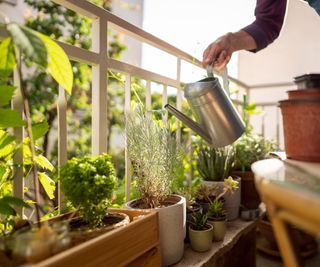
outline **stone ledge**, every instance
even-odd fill
[[[199,267],[212,266],[211,263],[217,262],[219,258],[232,249],[233,249],[241,237],[247,234],[255,229],[257,222],[255,221],[243,221],[239,219],[227,223],[227,232],[225,237],[223,241],[219,242],[213,242],[212,247],[209,251],[201,253],[192,250],[189,244],[185,244],[185,250],[184,255],[181,261],[176,264],[172,265],[172,267]],[[251,244],[254,246],[256,244]],[[250,244],[247,245],[250,246]]]

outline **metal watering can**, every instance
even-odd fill
[[[197,122],[194,121],[172,106],[168,104],[165,105],[165,108],[190,128],[197,133],[211,146],[215,148],[219,147],[223,147],[232,143],[242,135],[245,129],[245,125],[242,119],[232,103],[227,92],[222,88],[217,78],[213,77],[212,66],[207,67],[208,78],[203,79],[194,83],[186,84],[185,87],[184,94],[189,104]],[[223,81],[226,88],[227,83],[227,71],[223,77]]]

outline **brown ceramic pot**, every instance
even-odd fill
[[[239,171],[233,171],[232,174],[241,177],[241,205],[250,210],[252,209],[256,209],[260,206],[261,201],[260,197],[256,189],[254,179],[254,173],[251,171],[243,171],[245,172]]]
[[[287,157],[292,159],[306,161],[320,162],[320,99],[313,99],[309,98],[307,99],[292,99],[280,101],[280,106],[283,118],[283,123],[285,147]]]
[[[297,99],[314,98],[319,98],[320,100],[320,89],[318,88],[310,88],[312,89],[294,90],[287,91],[289,100],[290,99]]]

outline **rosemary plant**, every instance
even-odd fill
[[[126,139],[129,155],[133,166],[133,170],[137,185],[138,192],[145,203],[145,208],[153,208],[161,206],[161,201],[165,199],[171,192],[170,187],[176,171],[177,167],[182,164],[182,156],[181,151],[178,149],[175,138],[171,134],[170,130],[162,125],[162,121],[155,121],[152,117],[145,114],[141,105],[138,105],[133,113],[129,114],[126,119]]]

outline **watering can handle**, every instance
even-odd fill
[[[226,91],[228,95],[230,95],[229,86],[228,78],[228,74],[227,67],[225,67],[222,74],[223,83],[223,87],[225,91]],[[213,73],[213,69],[212,65],[208,65],[206,71],[207,69],[207,75],[208,77],[212,77],[213,79],[214,75]]]

